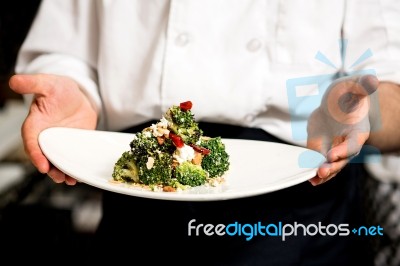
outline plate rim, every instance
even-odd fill
[[[101,177],[93,179],[74,177],[77,181],[104,190],[129,196],[135,196],[145,198],[161,200],[182,201],[217,201],[235,199],[261,195],[273,192],[303,183],[316,175],[317,167],[305,168],[305,170],[291,177],[290,181],[280,185],[274,182],[263,188],[253,189],[239,193],[236,191],[224,191],[220,193],[197,193],[173,192],[153,191],[146,189],[129,187],[129,183],[124,186],[123,182],[120,184],[116,183],[112,184],[112,179],[108,180],[105,180]],[[127,138],[135,133],[128,133],[116,131],[97,130],[63,127],[51,127],[40,132],[38,139],[39,145],[43,153],[49,161],[53,165],[68,175],[74,176],[67,170],[58,163],[51,159],[46,148],[43,147],[45,140],[47,134],[51,134],[55,131],[72,131],[76,133],[81,132],[98,134],[110,134],[125,135]],[[288,143],[271,142],[267,141],[246,139],[222,138],[223,141],[234,142],[264,143],[264,145],[288,146],[306,151],[318,152],[308,149],[308,148]],[[98,180],[102,180],[106,182],[102,182],[95,182]],[[109,186],[103,184],[111,184]]]

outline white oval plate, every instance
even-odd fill
[[[222,139],[230,156],[230,168],[225,176],[225,182],[215,187],[207,186],[201,186],[182,191],[174,192],[151,191],[147,189],[120,183],[112,182],[112,174],[114,165],[123,152],[130,149],[129,144],[132,139],[132,134],[116,132],[77,129],[71,128],[54,127],[43,130],[39,136],[39,144],[44,154],[52,164],[65,173],[79,181],[98,188],[128,195],[156,199],[186,201],[200,201],[223,200],[259,195],[286,188],[308,180],[316,175],[317,168],[325,159],[320,153],[301,147],[285,144],[280,144],[271,142],[236,139]]]

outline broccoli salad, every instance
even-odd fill
[[[145,128],[140,132],[134,134],[130,144],[130,149],[122,153],[122,154],[115,164],[112,175],[114,182],[122,182],[140,186],[159,191],[172,192],[203,185],[215,185],[224,181],[223,176],[230,167],[229,156],[222,141],[221,137],[212,137],[204,136],[202,131],[197,123],[191,110],[192,106],[192,101],[187,101],[170,107],[167,111],[157,123]]]

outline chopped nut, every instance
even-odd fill
[[[194,158],[192,159],[192,163],[196,165],[201,165],[202,159],[203,157],[201,153],[197,152],[194,153]]]
[[[179,164],[179,162],[175,159],[173,159],[172,166],[172,168],[176,168]]]
[[[161,145],[165,142],[165,138],[163,137],[157,137],[158,144]]]
[[[164,192],[175,192],[176,190],[174,187],[170,186],[164,186],[163,189]]]

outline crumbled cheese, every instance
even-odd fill
[[[167,121],[164,117],[156,124],[152,124],[150,127],[152,134],[156,137],[160,137],[164,135],[168,135],[170,131],[167,129],[168,125],[168,119]]]
[[[163,190],[162,186],[156,185],[154,185],[150,187],[151,190],[157,192],[162,192]]]
[[[152,157],[148,157],[148,159],[146,163],[147,170],[148,168],[149,170],[153,167],[154,163],[154,158]]]
[[[150,128],[152,132],[153,136],[158,137],[163,135],[161,134],[160,134],[158,130],[158,126],[156,124],[152,124],[150,127]]]
[[[155,137],[164,136],[168,136],[170,132],[168,129],[164,128],[162,128],[158,127],[157,130],[157,134],[156,132],[157,136]]]
[[[150,138],[152,137],[152,133],[149,131],[144,131],[143,133],[145,137]]]
[[[168,121],[163,115],[162,117],[158,123],[158,126],[162,128],[167,128],[168,126]]]
[[[173,153],[173,158],[177,160],[180,164],[186,161],[191,161],[195,156],[195,152],[193,148],[192,147],[185,144],[184,145],[182,148],[177,148],[174,154]]]

